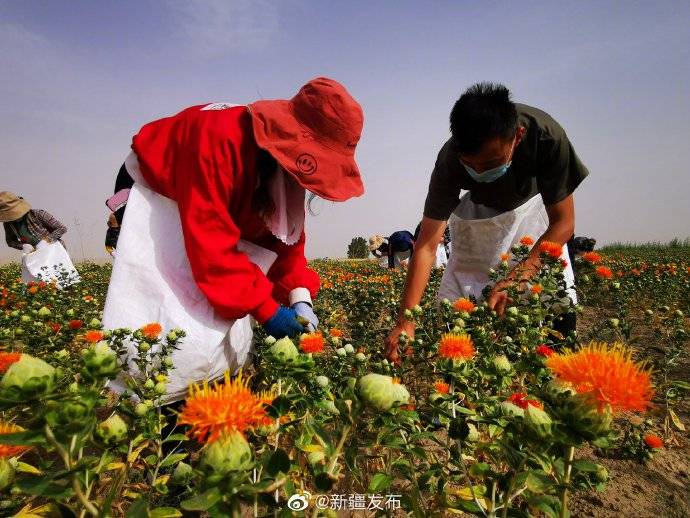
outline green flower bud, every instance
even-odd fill
[[[168,368],[172,368],[174,366],[174,362],[172,358],[168,356],[163,359],[163,365]]]
[[[285,337],[275,342],[268,350],[269,354],[277,361],[283,363],[294,361],[299,356],[299,352],[293,342],[289,338]]]
[[[83,359],[86,373],[92,378],[105,377],[114,377],[119,370],[117,359],[117,354],[109,346],[107,342],[102,341],[95,344],[88,349],[84,355]]]
[[[500,402],[500,407],[502,412],[504,416],[511,417],[524,417],[524,410],[516,405],[508,401]]]
[[[22,315],[20,319],[23,322],[30,322],[32,318],[27,315]]]
[[[185,485],[191,481],[193,474],[193,470],[191,466],[183,462],[179,462],[173,472],[173,480],[176,484],[181,485]]]
[[[66,315],[69,317],[73,317],[75,314],[75,313],[74,309],[71,309],[71,308],[66,311]]]
[[[142,353],[146,353],[151,349],[150,344],[149,344],[146,342],[142,342],[137,345],[137,347],[138,351]]]
[[[355,352],[355,350],[352,344],[346,344],[344,347],[346,353],[351,354]]]
[[[600,411],[596,401],[593,401],[587,394],[578,394],[571,397],[563,409],[562,419],[573,430],[588,440],[593,440],[609,432],[612,421],[612,415],[609,409],[605,408]]]
[[[339,356],[344,357],[346,354],[346,350],[343,348],[340,348],[336,349],[336,354]]]
[[[2,491],[9,487],[13,483],[15,476],[15,469],[11,462],[6,458],[0,456],[0,491]]]
[[[367,359],[366,355],[363,353],[360,352],[355,355],[355,359],[359,362],[365,362]]]
[[[618,328],[620,323],[619,319],[615,318],[609,318],[608,321],[609,325],[614,328]]]
[[[149,410],[149,407],[143,403],[139,402],[141,403],[137,403],[134,409],[136,415],[141,417],[147,414]]]
[[[167,384],[164,382],[157,382],[154,388],[154,392],[159,395],[163,395],[166,393],[167,389]]]
[[[387,411],[395,405],[406,404],[409,402],[409,393],[404,385],[397,383],[389,376],[372,373],[360,378],[357,383],[358,392],[363,401],[369,406],[376,410],[383,411]]]
[[[97,329],[101,327],[101,321],[96,318],[94,318],[89,322],[88,327],[93,329]]]
[[[123,441],[127,437],[128,427],[124,420],[118,414],[113,414],[112,416],[98,425],[95,432],[96,437],[106,445],[113,445]]]
[[[423,310],[421,306],[419,305],[415,305],[412,310],[416,315],[421,315],[423,312]]]
[[[603,466],[599,464],[598,463],[597,468],[597,469],[594,476],[595,476],[595,480],[600,483],[608,482],[609,478],[609,473],[607,469]]]
[[[340,413],[335,404],[332,400],[325,399],[316,404],[318,407],[328,414],[333,415],[339,415]]]
[[[528,429],[541,439],[547,438],[551,433],[552,421],[548,414],[538,407],[528,404],[524,412],[524,421]]]
[[[4,396],[8,399],[18,401],[24,399],[37,397],[48,393],[52,391],[54,387],[56,376],[56,369],[42,360],[26,354],[22,354],[21,358],[10,366],[0,381],[0,388]]]
[[[507,315],[516,317],[519,315],[519,311],[517,307],[515,306],[510,306],[505,311]]]
[[[173,342],[177,340],[178,338],[177,332],[170,330],[166,336],[167,341],[169,342]]]
[[[508,359],[505,355],[501,355],[493,358],[493,365],[495,369],[499,372],[504,373],[509,373],[512,369],[512,365]]]
[[[243,436],[238,432],[232,432],[209,444],[203,449],[200,464],[203,469],[210,473],[215,475],[224,476],[232,472],[245,471],[251,469],[253,462],[253,453],[251,447]]]
[[[272,345],[277,341],[275,337],[269,335],[264,338],[264,344],[268,346]]]
[[[144,384],[144,388],[148,390],[152,390],[154,388],[155,384],[155,382],[151,379],[147,379],[145,383]]]
[[[316,380],[317,385],[322,388],[327,388],[329,385],[330,381],[328,377],[321,375],[317,376],[315,382]]]
[[[51,315],[52,314],[51,310],[44,306],[42,306],[38,311],[38,315],[42,317],[47,317]]]

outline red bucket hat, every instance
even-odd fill
[[[359,170],[354,158],[355,149],[360,137],[363,125],[363,109],[339,82],[328,78],[320,77],[310,81],[290,100],[262,100],[249,105],[255,139],[258,145],[270,153],[286,171],[290,173],[303,188],[323,198],[338,202],[363,195],[364,189]]]

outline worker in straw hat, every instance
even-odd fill
[[[59,241],[68,229],[47,211],[32,209],[27,201],[13,193],[8,191],[1,191],[0,196],[0,221],[4,226],[6,241],[9,246],[19,250],[30,251],[42,241],[50,243]]]
[[[307,266],[304,250],[306,193],[339,203],[363,194],[364,188],[354,155],[363,125],[363,109],[339,82],[321,77],[306,83],[291,100],[260,100],[247,105],[212,103],[190,107],[175,115],[146,124],[133,138],[132,149],[117,177],[120,190],[129,189],[123,211],[111,281],[104,310],[104,326],[136,328],[149,321],[157,321],[166,329],[181,327],[188,332],[183,344],[171,355],[174,366],[168,385],[168,401],[182,398],[190,382],[217,377],[244,364],[250,351],[253,321],[260,323],[268,334],[278,338],[317,329],[318,321],[311,304],[319,288],[319,276]],[[124,206],[121,195],[115,210]],[[130,368],[134,374],[137,367],[130,361]]]
[[[378,258],[387,257],[387,267],[391,269],[400,267],[408,261],[412,254],[414,247],[414,241],[413,236],[409,231],[404,230],[400,231],[396,231],[387,238],[380,235],[371,236],[369,240],[369,251]]]

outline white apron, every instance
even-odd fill
[[[437,248],[435,261],[434,268],[445,268],[448,262],[445,246],[443,244],[439,244]]]
[[[22,256],[22,281],[26,283],[33,281],[54,281],[58,288],[63,288],[71,285],[80,282],[80,277],[72,262],[68,253],[62,244],[56,241],[51,243],[41,240],[33,251],[25,251]]]
[[[535,241],[548,229],[548,217],[541,196],[537,195],[512,211],[502,212],[483,205],[474,203],[471,199],[471,195],[468,191],[462,197],[457,207],[449,219],[451,238],[451,252],[447,267],[442,278],[437,300],[449,299],[453,301],[459,298],[473,296],[481,301],[483,288],[490,283],[488,269],[495,268],[501,261],[501,254],[508,252],[514,244],[518,243],[521,237],[526,235],[531,236]],[[569,297],[575,304],[577,301],[574,285],[574,273],[568,257],[567,245],[564,245],[561,257],[568,262],[564,272]]]
[[[234,372],[244,365],[251,349],[253,334],[251,316],[231,321],[218,316],[194,280],[185,248],[178,207],[176,203],[144,186],[135,157],[132,153],[126,162],[127,170],[136,182],[130,193],[120,234],[104,311],[103,324],[106,329],[125,327],[135,329],[152,322],[160,323],[165,333],[174,328],[182,328],[187,334],[172,355],[174,367],[170,372],[164,404],[184,398],[187,394],[190,383],[219,378],[228,370]],[[278,255],[273,252],[242,240],[236,245],[266,274]],[[124,379],[118,378],[110,385],[117,393],[125,390]],[[128,361],[130,374],[137,376],[137,368],[133,361]],[[136,352],[135,345],[129,344],[131,358]]]

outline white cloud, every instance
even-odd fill
[[[278,29],[278,9],[274,0],[170,0],[169,5],[177,24],[189,40],[189,48],[195,52],[207,56],[218,55],[228,51],[245,50],[255,50],[265,48],[271,41]]]

